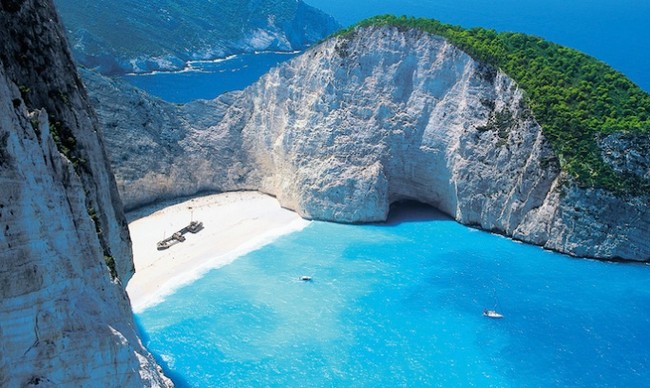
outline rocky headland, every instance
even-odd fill
[[[235,54],[259,51],[288,51],[301,50],[333,33],[340,27],[333,18],[301,1],[291,0],[222,0],[217,2],[207,1],[182,4],[168,0],[152,2],[128,0],[115,4],[85,0],[54,0],[66,27],[74,56],[79,64],[106,74],[139,73],[182,70],[193,60],[209,60]]]
[[[443,37],[412,28],[368,26],[328,40],[275,69],[243,91],[226,94],[212,101],[198,101],[184,105],[168,104],[121,83],[88,73],[84,76],[105,131],[110,157],[125,206],[131,208],[162,199],[205,191],[257,190],[276,196],[281,204],[306,218],[351,223],[385,221],[391,203],[409,198],[435,206],[460,222],[571,255],[612,260],[650,261],[650,218],[648,193],[627,194],[584,184],[561,166],[563,161],[550,142],[517,83],[498,68],[475,59]],[[648,179],[647,135],[626,135],[616,131],[598,138],[604,161],[621,174]]]
[[[98,123],[72,60],[63,31],[51,1],[1,1],[0,24],[0,254],[0,387],[47,386],[105,386],[122,387],[167,386],[171,384],[139,339],[127,295],[124,288],[134,271],[129,234],[118,193],[105,153]]]

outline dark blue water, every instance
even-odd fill
[[[310,4],[332,15],[343,25],[349,25],[368,17],[386,13],[434,18],[444,22],[470,27],[485,27],[503,31],[512,31],[528,33],[580,50],[605,62],[623,73],[645,90],[650,92],[650,1],[646,0],[412,0],[351,1],[347,0],[305,0]],[[124,77],[128,82],[166,100],[173,102],[187,102],[198,98],[209,99],[227,91],[244,89],[272,67],[293,56],[270,53],[258,55],[242,55],[230,60],[216,64],[195,64],[202,72],[165,73]]]
[[[212,99],[225,92],[243,89],[257,80],[271,68],[281,62],[294,57],[298,53],[287,53],[265,52],[254,54],[242,54],[215,61],[194,62],[190,64],[191,68],[177,72],[160,72],[138,75],[127,75],[122,78],[133,85],[165,100],[170,102],[183,103],[199,99]]]
[[[385,13],[433,18],[448,23],[461,25],[465,27],[484,27],[504,31],[522,32],[535,35],[580,50],[605,62],[626,75],[645,90],[650,92],[650,1],[646,0],[443,0],[388,0],[370,1],[328,0],[306,0],[304,1],[334,16],[341,24],[348,25],[371,16]]]
[[[291,386],[427,386],[456,387],[467,386],[520,387],[570,386],[583,387],[643,387],[650,383],[650,290],[649,286],[650,266],[608,263],[571,258],[467,228],[427,210],[409,208],[390,225],[351,226],[316,222],[302,231],[281,239],[205,276],[137,316],[148,338],[146,344],[165,364],[179,386]],[[482,309],[495,307],[506,316],[499,320],[482,317]],[[312,275],[313,282],[299,282],[299,275]]]

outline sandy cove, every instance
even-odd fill
[[[138,219],[139,214],[151,213],[147,209],[128,214],[130,232],[133,245],[134,264],[136,272],[129,282],[126,289],[129,295],[134,312],[138,312],[161,301],[176,289],[198,278],[207,271],[230,263],[238,257],[271,242],[278,237],[305,228],[310,222],[300,218],[296,213],[281,207],[275,198],[256,192],[234,192],[198,197],[159,210]],[[191,220],[203,222],[204,229],[197,233],[186,233],[184,242],[177,243],[165,250],[157,251],[157,242],[187,226]]]

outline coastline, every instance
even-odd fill
[[[265,55],[271,54],[276,55],[295,55],[299,54],[307,49],[308,47],[302,50],[281,51],[279,50],[260,50],[231,54],[221,57],[209,59],[199,59],[187,60],[182,68],[181,67],[165,69],[160,68],[155,70],[137,72],[137,71],[127,72],[118,76],[123,77],[127,76],[131,77],[146,76],[153,76],[163,74],[181,74],[190,72],[209,73],[212,71],[207,71],[201,68],[201,65],[212,65],[227,62],[239,58],[248,56]],[[198,67],[193,66],[198,64]]]
[[[275,198],[256,192],[231,192],[193,198],[158,210],[144,217],[136,218],[131,214],[127,214],[133,247],[133,258],[136,271],[126,287],[132,306],[133,312],[137,313],[162,301],[177,289],[196,280],[212,269],[221,267],[230,263],[238,257],[255,250],[273,241],[279,237],[305,228],[310,222],[301,218],[295,213],[281,207]],[[185,234],[186,240],[161,251],[157,250],[156,243],[188,225],[191,220],[203,222],[204,229],[195,234]]]

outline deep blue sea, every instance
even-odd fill
[[[498,30],[528,33],[580,50],[605,62],[626,75],[645,90],[650,92],[650,1],[645,0],[424,0],[305,0],[305,2],[320,9],[336,18],[343,25],[353,24],[359,20],[378,14],[392,14],[434,18],[444,22],[468,27],[484,27]]]
[[[349,25],[370,16],[389,13],[394,14],[434,18],[443,22],[470,27],[484,27],[504,31],[512,31],[528,33],[580,50],[605,62],[620,71],[645,90],[650,92],[650,1],[646,0],[413,0],[305,0],[305,2],[318,8],[331,15],[343,25]],[[198,98],[211,99],[226,91],[244,89],[277,63],[293,56],[270,53],[238,56],[227,61],[216,63],[194,63],[194,68],[201,71],[162,73],[150,75],[126,76],[126,80],[134,85],[171,102],[187,102]]]
[[[146,345],[160,359],[178,387],[255,387],[259,386],[296,387],[352,386],[359,387],[429,386],[450,387],[647,387],[650,383],[650,265],[621,264],[571,258],[457,224],[429,208],[411,205],[397,209],[388,224],[357,226],[315,222],[302,231],[284,237],[221,268],[212,271],[136,317],[144,333]],[[495,308],[505,315],[501,320],[482,317],[483,308]],[[311,275],[312,282],[298,281],[300,275]]]
[[[158,72],[146,74],[130,75],[123,76],[122,78],[133,85],[169,102],[184,103],[198,99],[212,99],[225,92],[243,89],[257,80],[271,68],[284,61],[295,57],[297,53],[262,52],[236,55],[213,61],[196,61],[189,64],[186,70],[174,72]]]

